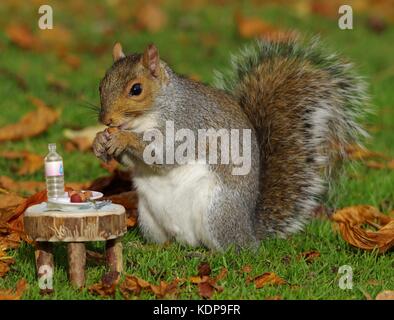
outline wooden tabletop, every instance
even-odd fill
[[[24,224],[26,233],[35,241],[62,242],[104,241],[117,238],[123,235],[127,230],[125,208],[117,204],[110,204],[98,210],[91,208],[82,210],[78,209],[68,208],[64,211],[49,210],[45,202],[30,207],[25,211],[24,218]]]

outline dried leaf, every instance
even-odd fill
[[[98,295],[104,297],[114,297],[116,292],[116,287],[118,283],[119,279],[119,272],[107,272],[102,278],[100,282],[89,287],[88,290],[90,293]]]
[[[81,64],[81,60],[79,56],[73,54],[67,53],[63,53],[58,55],[60,59],[64,61],[68,66],[75,70],[79,68]]]
[[[374,169],[386,169],[386,167],[385,163],[374,161],[367,161],[366,164],[367,167]]]
[[[216,278],[215,277],[215,281],[219,281],[223,279],[227,276],[228,270],[226,268],[222,268],[220,272]]]
[[[45,182],[41,181],[15,181],[9,177],[5,176],[0,176],[0,187],[11,192],[19,193],[23,193],[26,192],[30,194],[34,194],[40,190],[45,189]]]
[[[394,244],[394,218],[390,217],[379,212],[379,210],[371,206],[363,205],[359,205],[357,206],[347,207],[336,212],[332,217],[332,221],[334,222],[334,226],[340,233],[343,239],[353,246],[366,250],[378,249],[380,253],[383,253],[390,249]],[[372,231],[362,227],[365,225],[377,229],[377,231]]]
[[[146,30],[153,33],[160,31],[166,25],[167,21],[167,15],[155,4],[151,2],[144,4],[138,8],[138,11],[136,16],[137,26],[139,29]]]
[[[296,37],[296,31],[285,31],[281,30],[267,22],[263,21],[259,18],[251,17],[247,17],[243,16],[240,12],[236,12],[235,16],[235,20],[238,32],[241,37],[246,38],[263,38],[267,40],[276,41],[287,41],[292,38]]]
[[[388,157],[383,154],[379,152],[377,152],[371,151],[359,145],[349,145],[345,147],[345,151],[347,155],[348,158],[352,160],[363,160],[375,158],[386,159],[387,161]]]
[[[320,257],[320,252],[315,250],[310,251],[304,252],[298,255],[299,260],[300,259],[305,259],[303,260],[307,263],[311,263],[316,259]]]
[[[23,159],[23,164],[17,171],[18,175],[23,175],[32,174],[36,172],[42,168],[44,164],[44,161],[42,156],[37,154],[32,153],[28,151],[4,151],[0,153],[0,156],[6,159]]]
[[[200,277],[205,276],[209,276],[211,273],[211,269],[209,264],[205,262],[201,263],[198,267],[198,274]]]
[[[23,25],[19,25],[13,24],[14,25],[10,25],[6,28],[5,32],[9,39],[16,45],[23,49],[34,49],[38,47],[39,46],[39,42],[38,41],[32,33],[30,29]]]
[[[282,285],[287,283],[286,281],[272,272],[268,272],[256,277],[254,280],[255,285],[257,289],[261,288],[267,285]]]
[[[208,282],[201,282],[197,284],[199,285],[198,286],[199,294],[202,298],[210,299],[212,296],[214,292],[214,287]]]
[[[174,297],[177,295],[178,291],[178,285],[179,281],[180,280],[176,279],[169,283],[162,281],[161,280],[159,286],[151,285],[151,289],[152,291],[158,299],[162,299],[168,296],[170,296]]]
[[[215,291],[219,292],[223,291],[223,287],[217,285],[217,281],[221,280],[225,278],[227,274],[227,268],[222,268],[220,272],[216,278],[212,278],[208,275],[203,275],[193,276],[188,279],[193,284],[198,284],[199,295],[203,298],[210,299]],[[206,273],[208,272],[206,264],[201,264],[198,268],[200,274],[200,268],[202,273]]]
[[[48,32],[39,32],[37,36],[45,48],[54,50],[60,54],[66,52],[70,49],[71,43],[73,39],[70,30],[63,26],[58,23],[57,22],[53,29]]]
[[[14,211],[16,207],[25,201],[25,199],[15,194],[11,193],[7,194],[4,194],[0,195],[0,227],[1,229],[1,225],[9,221],[14,215]]]
[[[7,190],[7,191],[21,194],[26,193],[30,195],[38,192],[42,190],[46,189],[46,185],[45,181],[16,181],[6,176],[0,176],[0,188]],[[65,186],[73,189],[74,190],[80,190],[87,189],[88,183],[78,182],[70,182],[65,184]]]
[[[119,287],[121,294],[128,300],[132,294],[138,296],[142,290],[146,290],[155,294],[157,298],[163,298],[169,295],[176,295],[178,287],[179,279],[176,279],[170,283],[164,282],[166,281],[161,281],[159,285],[154,285],[138,277],[128,275],[123,283]]]
[[[250,273],[252,270],[252,266],[250,265],[246,265],[242,268],[242,272],[246,273]]]
[[[12,257],[4,256],[0,258],[0,277],[4,277],[5,274],[9,271],[10,271],[10,265],[14,264],[15,262],[15,261]],[[2,249],[0,252],[4,252]]]
[[[311,5],[311,9],[312,13],[317,14],[324,17],[334,19],[338,18],[338,8],[340,7],[340,3],[339,2],[335,0],[327,1],[316,0],[312,0]]]
[[[15,289],[14,293],[12,289],[4,289],[0,290],[0,300],[20,300],[20,299],[22,296],[27,287],[27,281],[24,279],[22,279],[18,281],[16,285],[16,291]]]
[[[375,299],[378,300],[394,300],[394,291],[392,290],[386,290],[384,291],[383,291],[379,293],[378,294]]]
[[[25,138],[36,136],[42,133],[47,130],[49,126],[53,124],[59,117],[59,113],[56,111],[48,107],[43,101],[33,97],[29,98],[37,108],[36,110],[28,113],[24,116],[21,119],[18,123],[7,125],[1,128],[0,129],[0,142],[7,141],[19,140]]]

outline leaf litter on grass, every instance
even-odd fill
[[[381,253],[384,253],[393,247],[394,243],[394,218],[383,214],[376,208],[367,205],[357,205],[355,206],[347,207],[337,211],[331,218],[335,229],[338,230],[344,240],[355,247],[370,251],[376,249]]]
[[[32,174],[36,172],[42,168],[44,164],[43,157],[40,155],[27,151],[0,151],[0,157],[11,160],[18,159],[22,159],[23,161],[22,165],[16,170],[17,174],[22,176]]]
[[[34,97],[30,97],[32,104],[36,106],[36,110],[30,112],[26,114],[21,118],[19,122],[5,126],[0,129],[0,142],[9,141],[20,140],[22,139],[36,136],[46,131],[59,117],[59,112],[53,109],[48,107],[43,101],[39,99]]]

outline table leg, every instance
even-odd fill
[[[68,245],[68,265],[69,279],[72,285],[76,288],[80,288],[84,286],[85,282],[85,276],[86,254],[86,250],[84,242],[70,242]]]
[[[121,240],[121,238],[116,239],[107,240],[106,243],[106,259],[107,265],[109,268],[111,273],[112,272],[119,272],[119,274],[121,274],[123,270],[123,248]]]
[[[35,252],[35,258],[38,281],[39,287],[41,293],[49,293],[53,292],[53,275],[54,269],[53,248],[52,243],[48,242],[37,242]]]

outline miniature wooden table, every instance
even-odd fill
[[[91,208],[83,210],[68,208],[64,211],[49,209],[46,203],[41,203],[30,207],[25,211],[24,218],[24,225],[26,233],[36,242],[35,261],[36,261],[37,273],[39,281],[43,275],[52,277],[54,265],[52,245],[53,242],[66,242],[68,245],[68,262],[69,266],[68,271],[70,281],[74,287],[79,288],[85,285],[85,273],[86,255],[85,242],[92,241],[106,241],[106,261],[110,271],[115,271],[121,273],[123,268],[122,248],[121,237],[127,232],[125,208],[123,206],[115,204],[110,204],[98,210]]]

